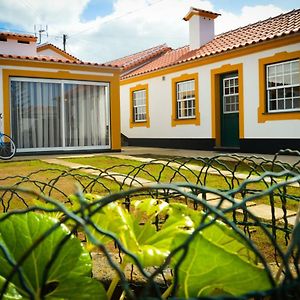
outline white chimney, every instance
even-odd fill
[[[218,17],[220,14],[191,7],[189,13],[183,18],[185,21],[189,21],[189,26],[190,46],[190,50],[198,49],[205,44],[214,39],[215,35],[214,30],[214,19]]]

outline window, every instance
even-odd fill
[[[109,104],[108,83],[89,82],[66,80],[60,80],[11,77],[11,100],[12,126],[13,136],[19,149],[25,151],[26,149],[49,150],[60,148],[77,149],[109,148],[110,141],[109,132],[110,125],[109,112]]]
[[[238,78],[236,75],[235,77],[225,78],[223,80],[223,111],[225,114],[228,113],[234,113],[239,112],[239,93]]]
[[[143,90],[133,91],[133,114],[134,122],[145,122],[146,120],[146,91],[145,89]]]
[[[172,80],[172,126],[183,125],[189,124],[200,125],[199,101],[198,98],[198,73],[193,74],[185,74],[173,79]]]
[[[268,65],[266,66],[267,80],[267,98],[268,112],[292,111],[300,109],[300,75],[299,60],[294,60],[290,61]]]
[[[176,87],[177,95],[177,119],[194,118],[195,116],[195,80],[188,80],[190,81],[186,81],[177,83],[177,89]]]
[[[148,100],[148,85],[146,84],[144,85],[138,85],[130,89],[130,127],[150,127],[149,113]]]
[[[295,51],[293,52],[282,52],[266,58],[259,59],[259,97],[258,118],[258,122],[261,123],[268,121],[300,119],[300,51]]]

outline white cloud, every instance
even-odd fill
[[[271,5],[267,5],[245,6],[243,7],[240,14],[238,15],[233,14],[233,13],[221,10],[221,16],[217,19],[216,24],[216,32],[219,33],[234,29],[243,26],[262,20],[278,15],[284,12],[281,8],[275,6],[270,4]]]
[[[67,51],[83,60],[101,62],[113,59],[151,47],[165,42],[172,47],[179,47],[188,43],[188,24],[182,19],[191,6],[214,11],[212,1],[198,0],[114,0],[113,10],[111,14],[86,22],[81,21],[81,15],[90,0],[49,0],[45,1],[35,0],[11,0],[7,1],[0,1],[0,22],[8,22],[13,25],[22,27],[24,30],[33,31],[33,24],[48,24],[50,37],[49,41],[60,47],[62,46],[61,40],[53,39],[53,35],[67,34],[71,37],[67,40]],[[238,15],[225,11],[221,11],[222,16],[216,19],[216,34],[282,13],[281,9],[273,5],[245,6]]]

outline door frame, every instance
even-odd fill
[[[239,92],[239,138],[242,139],[244,138],[244,100],[243,93],[244,95],[243,80],[243,64],[241,63],[233,65],[230,64],[224,65],[218,68],[211,70],[211,106],[212,138],[215,139],[215,146],[220,147],[221,145],[221,115],[220,102],[221,104],[220,97],[220,82],[221,76],[227,73],[232,73],[236,72],[238,74]]]

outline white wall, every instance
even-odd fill
[[[300,49],[300,43],[292,45],[264,51],[232,59],[193,68],[187,70],[165,75],[165,80],[163,81],[161,76],[121,86],[121,132],[130,138],[212,138],[211,117],[211,69],[215,69],[227,64],[243,64],[244,92],[244,138],[300,138],[300,120],[268,121],[264,123],[258,123],[259,91],[259,64],[258,60],[264,57],[268,57],[280,52],[286,51],[291,52],[296,51]],[[188,73],[194,73],[199,72],[199,94],[200,126],[190,125],[178,125],[174,127],[171,126],[172,105],[172,88],[171,86],[172,78]],[[146,82],[149,86],[149,104],[150,128],[142,127],[129,128],[129,124],[130,94],[129,89],[139,84],[145,84]]]
[[[63,59],[67,59],[64,56],[50,49],[43,49],[45,50],[38,51],[37,55],[42,56],[47,56],[59,58]]]
[[[9,39],[8,37],[7,41],[0,41],[0,53],[3,54],[7,54],[25,56],[33,56],[37,55],[36,48],[36,44],[35,42],[31,42],[28,44],[18,43],[18,41],[14,39]]]

